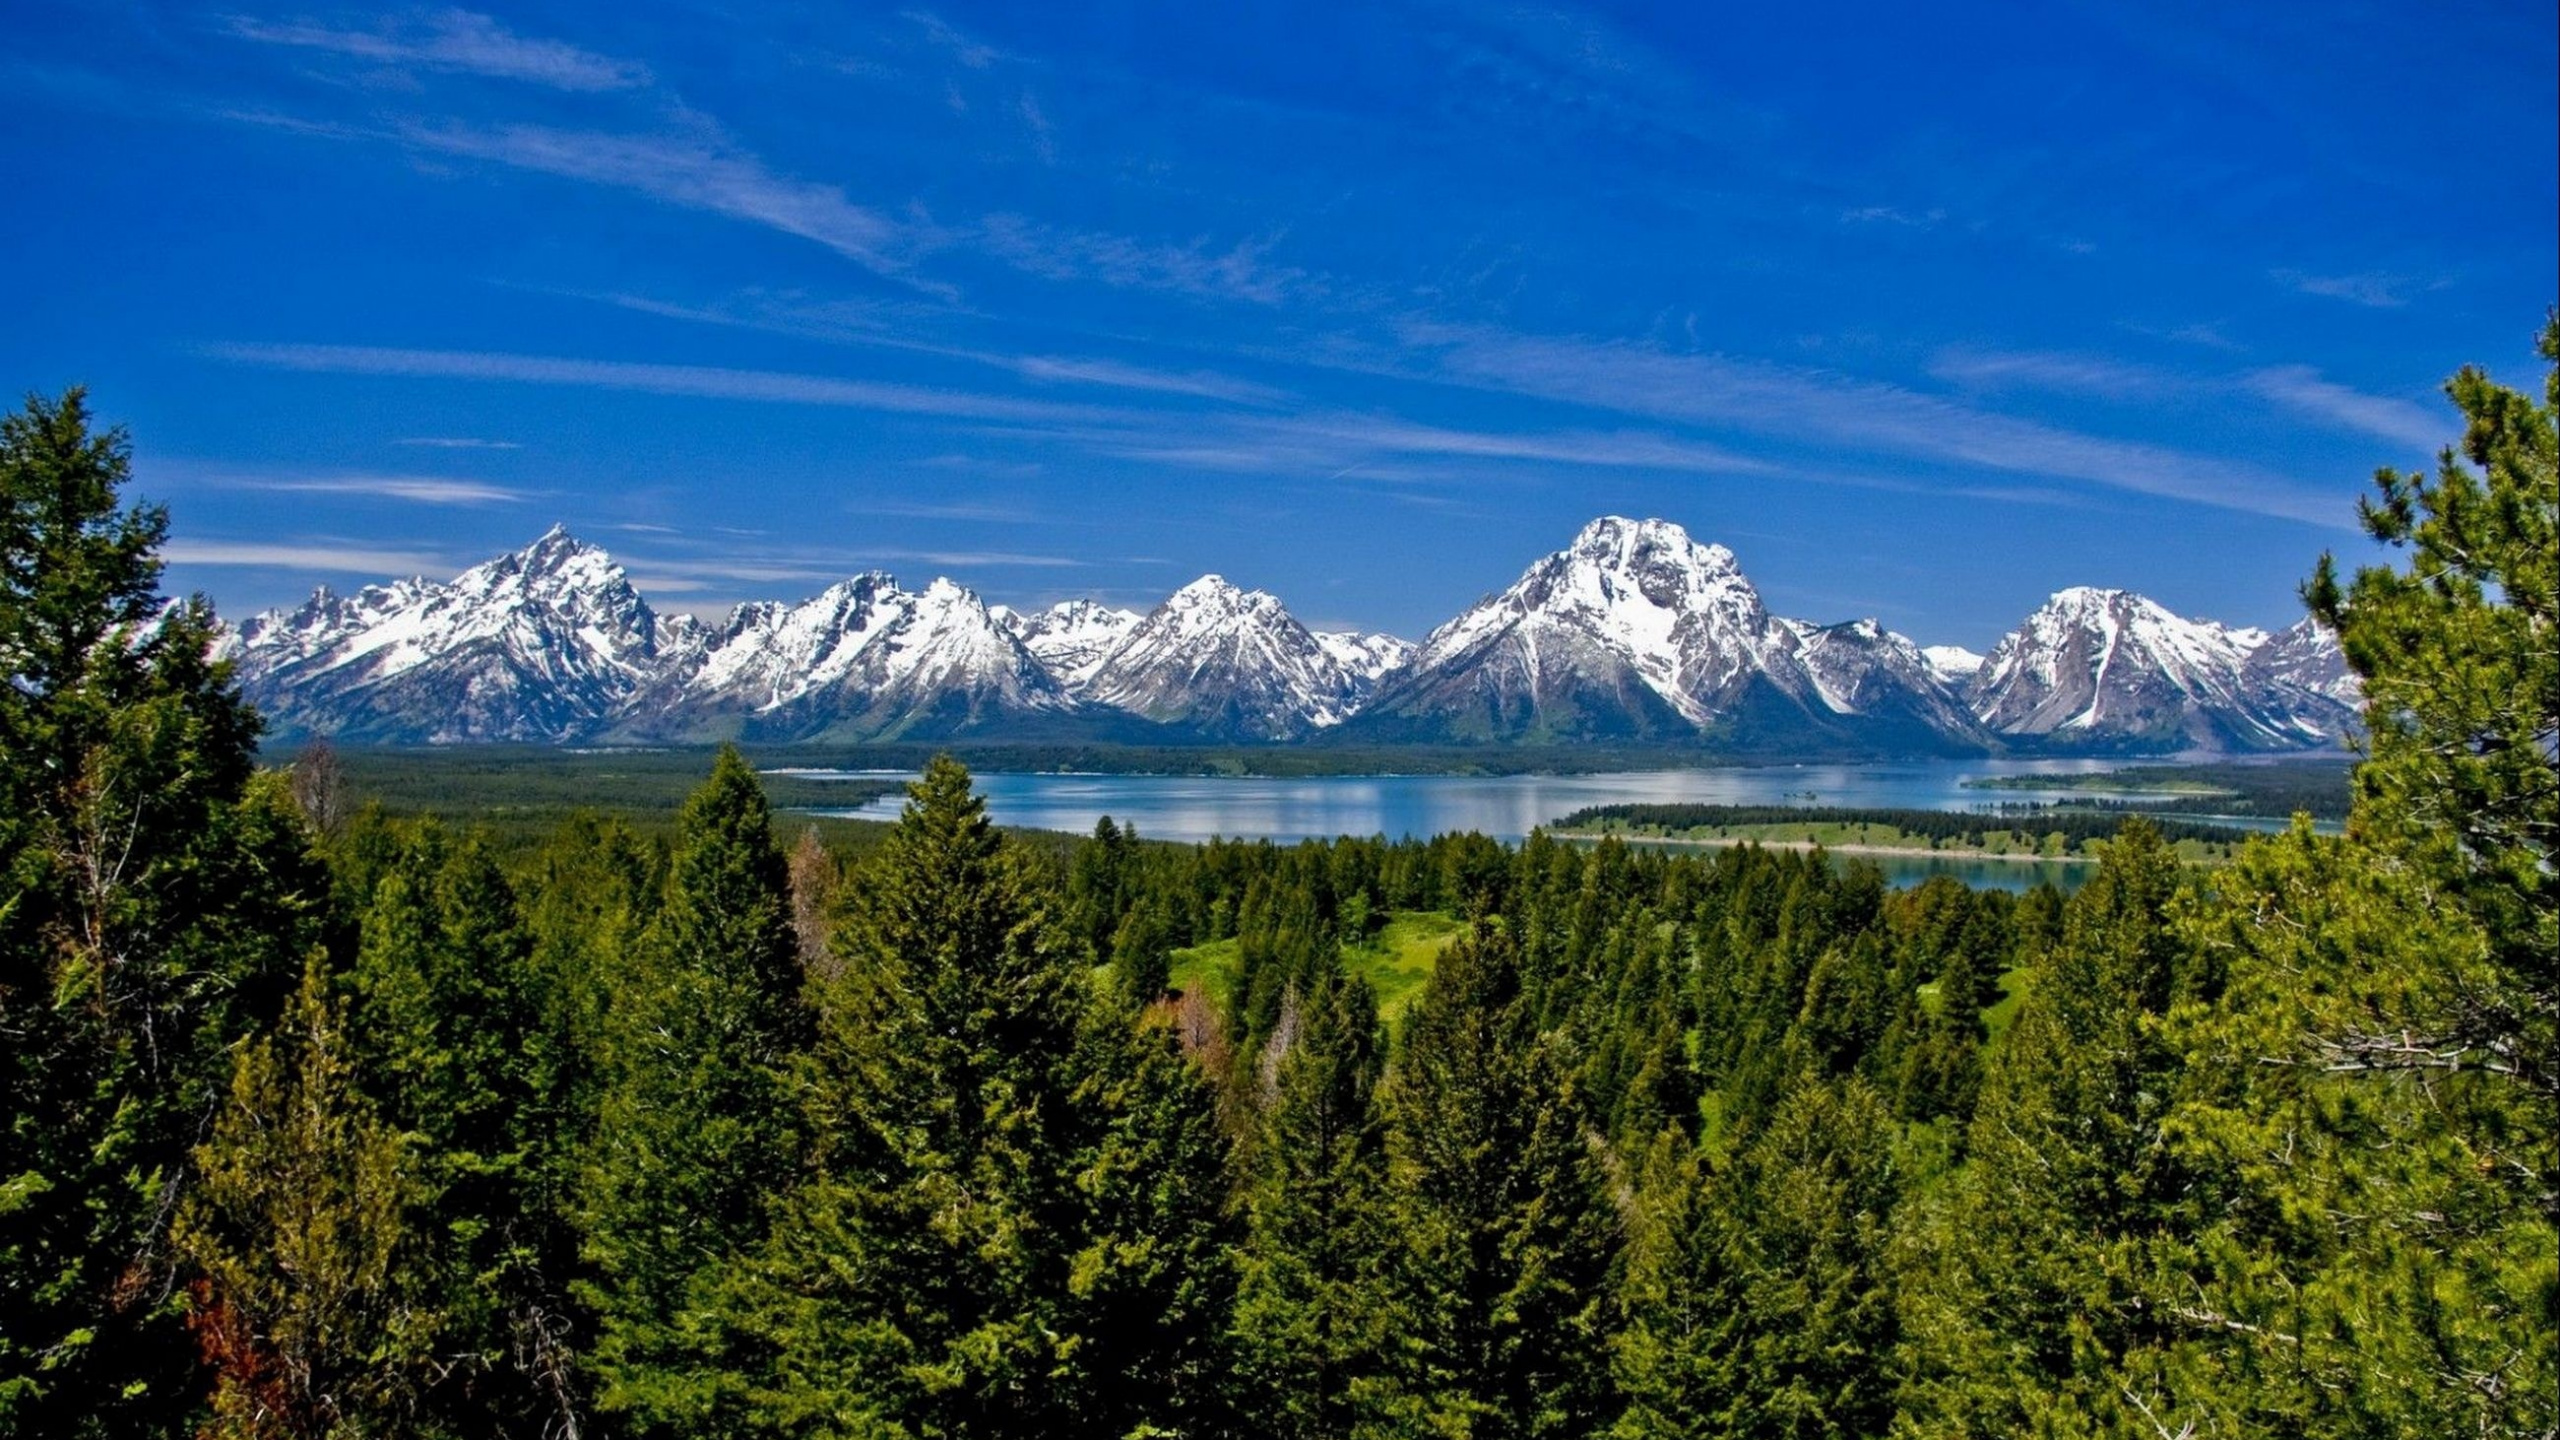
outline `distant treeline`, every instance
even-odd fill
[[[1589,807],[1570,813],[1555,823],[1561,831],[1616,826],[1674,834],[1692,830],[1783,825],[1866,825],[1893,829],[1908,835],[1944,841],[2002,832],[2041,837],[2059,832],[2075,849],[2089,841],[2113,837],[2124,824],[2124,816],[2043,811],[2030,815],[1969,813],[1895,808],[1831,808],[1680,803],[1628,803]],[[2156,818],[2152,823],[2163,839],[2235,844],[2252,833],[2238,828]]]
[[[2136,766],[2078,775],[2013,775],[1969,781],[1970,787],[1988,790],[2072,790],[2098,792],[2155,792],[2139,800],[2093,799],[2070,804],[2133,808],[2205,808],[2221,813],[2282,817],[2304,812],[2322,820],[2344,820],[2351,796],[2351,762],[2341,758],[2332,760],[2293,760],[2271,763],[2235,762]]]

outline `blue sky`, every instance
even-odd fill
[[[1731,547],[1778,611],[1824,622],[1872,614],[1922,640],[1985,646],[2060,585],[2120,585],[2231,623],[2283,624],[2319,551],[2362,557],[2352,506],[2376,464],[2418,464],[2455,431],[2438,384],[2467,360],[2524,384],[2555,279],[2555,13],[2544,3],[1537,7],[1407,4],[514,6],[364,10],[238,5],[19,7],[0,77],[0,258],[11,280],[0,377],[18,392],[86,382],[101,412],[132,427],[141,489],[173,510],[172,580],[238,612],[393,573],[447,574],[562,522],[615,552],[659,605],[709,611],[743,597],[799,598],[856,569],[954,577],[1017,605],[1081,594],[1142,606],[1204,570],[1275,591],[1305,620],[1421,634],[1604,512],[1662,516]]]

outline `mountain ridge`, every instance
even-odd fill
[[[2360,696],[2333,639],[2307,619],[2276,633],[2185,618],[2130,590],[2059,590],[1987,654],[1917,643],[1868,618],[1824,625],[1773,614],[1732,553],[1666,520],[1604,516],[1414,644],[1389,635],[1310,630],[1275,596],[1204,574],[1145,612],[1074,599],[1032,612],[991,604],[949,577],[910,591],[885,571],[860,572],[801,602],[745,601],[717,622],[656,613],[609,554],[556,525],[529,546],[440,582],[410,577],[267,611],[226,630],[219,649],[280,732],[384,743],[842,741],[1030,738],[1178,744],[1640,744],[1746,754],[1867,754],[2271,752],[2332,745],[2355,725]]]

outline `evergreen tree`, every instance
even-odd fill
[[[1024,857],[990,824],[962,766],[941,756],[914,786],[895,830],[853,875],[836,941],[841,973],[821,995],[822,1037],[806,1090],[816,1173],[791,1196],[759,1273],[759,1324],[777,1358],[767,1422],[784,1433],[980,1436],[1132,1432],[1144,1416],[1094,1413],[1087,1405],[1179,1404],[1177,1397],[1111,1395],[1086,1360],[1118,1343],[1090,1331],[1086,1302],[1119,1290],[1123,1263],[1158,1266],[1166,1257],[1095,1248],[1097,1194],[1079,1188],[1080,1176],[1123,1204],[1162,1176],[1122,1149],[1118,1174],[1096,1171],[1095,1129],[1126,1118],[1131,1101],[1184,1101],[1141,1083],[1139,1096],[1105,1093],[1134,1077],[1079,1076],[1087,1003],[1080,947],[1058,926]],[[1122,1352],[1117,1363],[1145,1367],[1150,1357]],[[1145,1149],[1144,1124],[1123,1139]]]
[[[122,432],[93,433],[80,390],[0,417],[0,1432],[65,1436],[147,1433],[184,1415],[193,1385],[166,1225],[185,1192],[191,1153],[223,1096],[233,1041],[279,1013],[304,954],[320,939],[315,910],[326,889],[290,799],[278,783],[252,785],[251,747],[259,722],[209,655],[214,620],[200,599],[165,607],[157,592],[165,512],[120,502],[130,463]]]
[[[2115,1407],[2114,1369],[2158,1321],[2132,1283],[2148,1237],[2170,1219],[2184,1182],[2161,1136],[2163,1112],[2179,1066],[2157,1028],[2173,1000],[2192,993],[2193,969],[2168,919],[2180,882],[2176,858],[2148,822],[2134,820],[2105,848],[2099,870],[2066,905],[2062,940],[2030,973],[2020,1015],[1992,1060],[1967,1140],[1970,1164],[1911,1233],[1918,1273],[1905,1319],[1912,1329],[1904,1417],[1916,1434],[2007,1435]]]
[[[756,777],[733,748],[724,747],[683,812],[664,901],[608,1014],[609,1074],[584,1187],[585,1254],[594,1276],[581,1290],[597,1321],[592,1360],[600,1405],[633,1433],[708,1436],[745,1433],[748,1398],[760,1372],[756,1361],[741,1357],[730,1283],[740,1262],[766,1235],[769,1207],[792,1175],[797,1148],[788,1077],[809,1043],[785,870]]]
[[[365,1083],[379,1111],[411,1137],[416,1172],[435,1237],[417,1247],[415,1285],[446,1315],[440,1379],[426,1397],[425,1415],[456,1434],[513,1431],[557,1418],[573,1426],[582,1406],[568,1384],[565,1319],[576,1241],[550,1185],[550,1158],[577,1142],[577,1130],[561,1123],[566,1062],[553,1051],[562,1038],[550,1023],[513,889],[482,842],[451,843],[429,825],[376,886],[350,983]]]
[[[1393,1186],[1390,1205],[1406,1233],[1402,1304],[1414,1358],[1397,1398],[1404,1425],[1497,1439],[1588,1434],[1607,1412],[1603,1302],[1618,1240],[1618,1218],[1607,1196],[1588,1118],[1554,1038],[1535,1028],[1532,998],[1522,990],[1518,953],[1506,929],[1486,925],[1448,948],[1407,1018],[1402,1047],[1387,1087]]]
[[[1252,1432],[1282,1440],[1318,1440],[1355,1434],[1371,1423],[1394,1360],[1393,1299],[1387,1288],[1394,1228],[1387,1209],[1385,1144],[1374,1096],[1384,1062],[1384,1047],[1369,986],[1335,967],[1325,972],[1300,1006],[1303,1018],[1277,1062],[1254,1153],[1254,1171],[1245,1194],[1247,1224],[1237,1311],[1237,1364]]]
[[[1627,1324],[1616,1345],[1618,1376],[1628,1406],[1614,1432],[1623,1438],[1721,1435],[1799,1437],[1882,1435],[1895,1413],[1891,1364],[1899,1324],[1887,1251],[1896,1192],[1892,1116],[1869,1085],[1853,1079],[1802,1084],[1790,1094],[1736,1168],[1711,1176],[1683,1148],[1665,1144],[1651,1160],[1624,1292]]]
[[[2189,1067],[2166,1133],[2197,1180],[2187,1222],[2158,1247],[2151,1290],[2163,1333],[2128,1365],[2127,1393],[2163,1424],[2308,1435],[2560,1433],[2560,1131],[2553,1049],[2560,959],[2552,837],[2560,822],[2560,637],[2555,637],[2555,520],[2560,514],[2553,422],[2560,407],[2560,315],[2540,336],[2549,371],[2542,404],[2466,368],[2447,387],[2468,421],[2459,456],[2448,450],[2434,479],[2385,471],[2364,520],[2377,539],[2413,551],[2409,572],[2367,567],[2345,588],[2325,560],[2306,597],[2338,634],[2365,687],[2371,739],[2346,840],[2295,833],[2250,847],[2188,923],[2186,942],[2225,986],[2215,1003],[2182,1006],[2170,1029]]]
[[[2366,566],[2343,588],[2326,556],[2304,594],[2314,614],[2333,628],[2364,688],[2371,754],[2357,770],[2354,827],[2468,915],[2489,948],[2477,977],[2442,1013],[2397,1017],[2422,1027],[2402,1033],[2343,1032],[2327,1038],[2343,1060],[2386,1069],[2456,1052],[2491,1057],[2529,1092],[2546,1131],[2560,1126],[2560,866],[2553,859],[2560,828],[2560,310],[2551,313],[2538,341],[2549,370],[2541,404],[2467,366],[2446,387],[2468,422],[2459,452],[2444,450],[2434,479],[2385,469],[2375,477],[2382,498],[2361,503],[2364,525],[2379,542],[2411,550],[2411,570]],[[2560,1173],[2545,1169],[2538,1181],[2545,1215],[2560,1224]]]
[[[343,1007],[330,999],[326,969],[315,951],[295,1001],[277,1030],[244,1046],[233,1069],[229,1097],[198,1157],[202,1176],[174,1223],[173,1246],[197,1275],[191,1324],[214,1381],[210,1418],[201,1433],[222,1440],[310,1440],[351,1435],[436,1433],[421,1423],[422,1400],[437,1371],[445,1320],[434,1295],[414,1286],[422,1194],[407,1137],[377,1115],[359,1085]]]

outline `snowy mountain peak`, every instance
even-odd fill
[[[1920,726],[1922,746],[1979,742],[1973,726],[1906,641],[1871,621],[1825,628],[1771,616],[1730,549],[1701,543],[1673,522],[1604,516],[1583,527],[1571,544],[1531,565],[1513,585],[1432,632],[1412,661],[1383,683],[1369,727],[1383,738],[1682,738],[1802,727],[1830,739]]]
[[[1370,687],[1367,678],[1350,670],[1268,592],[1241,589],[1212,573],[1186,584],[1129,629],[1119,644],[1095,665],[1080,691],[1086,698],[1163,723],[1181,723],[1209,734],[1258,740],[1291,738],[1346,719]]]
[[[1598,561],[1618,570],[1632,572],[1649,565],[1684,562],[1698,569],[1740,576],[1735,554],[1720,544],[1699,545],[1681,525],[1665,520],[1604,516],[1587,523],[1567,549],[1574,556]]]
[[[2280,639],[2293,646],[2281,663],[2306,675],[2322,675],[2322,637],[2289,629],[2280,636],[2180,616],[2147,596],[2124,590],[2072,587],[2057,592],[1993,649],[1966,690],[1972,712],[1990,730],[2031,740],[2134,749],[2186,748],[2247,750],[2297,747],[2333,741],[2354,723],[2353,705],[2311,684],[2275,684],[2276,660],[2259,657]]]
[[[1087,598],[1058,603],[1041,612],[1025,613],[993,606],[989,612],[1074,693],[1082,694],[1100,666],[1144,617],[1138,612],[1106,606]]]

